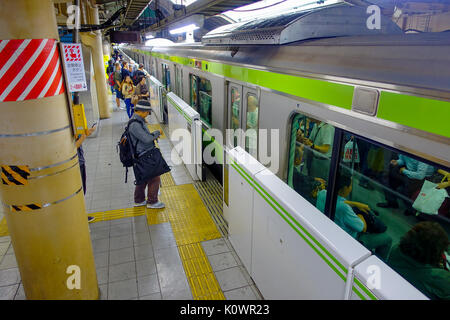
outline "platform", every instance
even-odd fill
[[[211,176],[204,182],[194,182],[184,166],[174,166],[171,160],[171,144],[164,134],[158,141],[159,148],[173,171],[161,177],[161,191],[160,200],[167,204],[165,209],[148,209],[144,207],[133,208],[134,178],[132,170],[128,174],[128,183],[124,184],[125,170],[120,162],[115,146],[127,121],[126,111],[115,108],[112,118],[101,121],[97,138],[86,139],[84,146],[87,174],[87,192],[85,197],[87,212],[96,218],[90,225],[91,236],[101,297],[105,300],[189,299],[199,300],[214,299],[262,299],[261,295],[226,237],[226,227],[222,215],[222,186]],[[2,212],[0,218],[0,299],[25,299],[24,292],[4,217]],[[152,118],[149,125],[152,131],[162,127]]]

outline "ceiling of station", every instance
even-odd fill
[[[214,16],[224,12],[230,10],[256,2],[257,1],[241,0],[198,0],[187,7],[177,8],[180,10],[174,10],[171,14],[162,16],[149,26],[144,28],[144,31],[159,31],[163,29],[176,22],[180,21],[193,15],[203,15],[206,19]],[[153,4],[156,1],[152,1]],[[158,7],[155,8],[158,10]]]

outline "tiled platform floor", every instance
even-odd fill
[[[154,299],[194,299],[185,272],[170,223],[162,223],[148,226],[146,215],[134,217],[90,223],[92,242],[100,290],[102,299],[115,300],[139,299],[143,300]],[[115,146],[122,133],[127,120],[126,111],[116,110],[110,119],[101,120],[98,137],[86,140],[84,144],[87,172],[87,182],[86,207],[88,212],[94,212],[125,208],[133,207],[134,178],[132,170],[128,172],[128,184],[124,183],[124,169],[119,160]],[[227,239],[221,238],[200,242],[226,299],[261,299],[259,292]],[[9,236],[0,237],[0,299],[25,299],[24,292]],[[179,185],[193,182],[184,166],[173,166],[172,171],[173,182]],[[171,154],[171,145],[168,139],[160,139],[158,143],[162,153],[168,164],[172,167]],[[153,117],[149,123],[157,123]]]

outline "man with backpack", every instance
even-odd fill
[[[140,100],[135,107],[135,112],[129,121],[120,142],[120,158],[125,167],[129,167],[131,162],[135,176],[135,192],[134,196],[135,206],[143,206],[147,204],[147,208],[156,209],[161,209],[165,207],[164,203],[158,201],[158,192],[160,184],[160,175],[170,171],[170,169],[156,146],[154,141],[158,139],[162,131],[155,131],[151,133],[148,128],[145,118],[150,114],[151,110],[150,102],[146,100]],[[145,190],[147,187],[147,202],[145,198]]]

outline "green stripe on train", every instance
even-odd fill
[[[378,118],[392,121],[404,125],[447,137],[450,137],[450,103],[443,101],[429,99],[420,97],[388,92],[382,92],[380,96],[380,100],[378,108]]]
[[[286,209],[282,206],[263,188],[238,164],[233,160],[233,164],[237,166],[243,174],[245,174],[253,183],[252,185],[258,193],[260,193],[263,198],[270,202],[274,203],[283,213],[285,215],[307,235],[321,250],[325,252],[328,257],[336,263],[336,265],[344,271],[344,273],[349,272],[327,249],[308,232],[297,220],[292,217]],[[266,195],[263,195],[258,191],[260,190]],[[276,211],[280,213],[277,208]]]
[[[335,83],[319,80],[252,69],[207,61],[202,61],[202,70],[241,81],[250,83],[303,98],[350,110],[351,108],[354,90],[354,86]],[[377,117],[386,120],[447,137],[450,137],[450,125],[446,119],[450,119],[450,102],[390,92],[381,91]],[[151,55],[163,59],[194,67],[194,60],[188,58],[173,56],[152,52]]]

